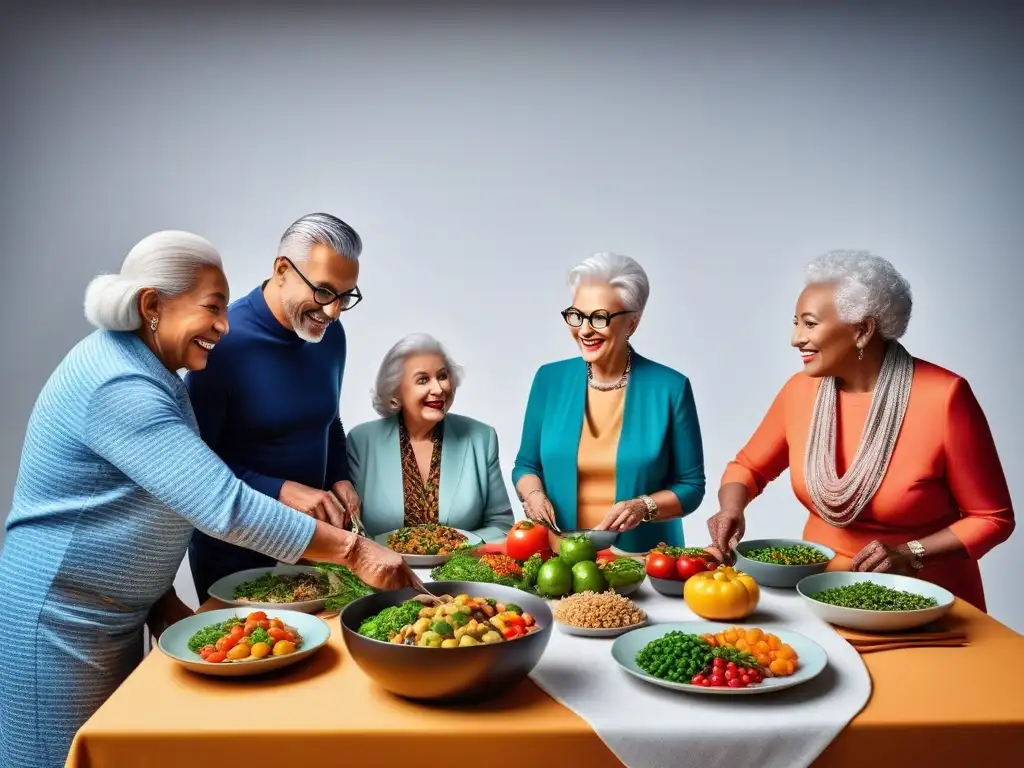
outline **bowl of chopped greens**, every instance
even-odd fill
[[[553,618],[547,602],[513,587],[490,583],[462,581],[434,581],[424,584],[431,593],[446,599],[440,606],[431,606],[417,599],[413,589],[383,592],[357,599],[344,608],[340,617],[343,639],[354,661],[366,675],[391,694],[414,700],[444,702],[480,700],[504,694],[531,673],[550,640]]]
[[[373,592],[371,588],[359,579],[346,567],[329,563],[318,563],[312,566],[284,565],[243,570],[222,578],[208,589],[209,596],[231,606],[247,607],[251,609],[283,609],[308,613],[317,613],[324,610],[337,611],[353,600]]]
[[[797,586],[797,591],[813,613],[829,623],[851,629],[874,632],[893,632],[920,627],[942,618],[951,608],[955,599],[951,593],[941,587],[917,578],[886,573],[833,571],[806,577]]]
[[[794,539],[780,539],[774,538],[743,541],[735,548],[736,568],[752,576],[760,586],[793,589],[805,577],[824,572],[835,555],[835,551],[816,543]]]

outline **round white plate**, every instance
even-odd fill
[[[411,568],[431,568],[445,563],[453,554],[439,555],[426,555],[402,554],[403,559]],[[480,537],[469,531],[455,528],[455,530],[467,537],[466,548],[476,547],[484,543]],[[387,542],[390,535],[400,528],[374,536],[374,541],[382,546],[387,547]]]
[[[736,625],[699,621],[691,621],[647,626],[621,636],[614,643],[611,650],[612,657],[624,671],[648,683],[673,690],[699,694],[722,695],[754,695],[774,692],[798,685],[814,678],[828,665],[827,653],[810,638],[792,631],[771,629],[767,630],[779,637],[782,642],[791,646],[798,655],[798,668],[792,676],[766,678],[759,684],[743,688],[715,688],[672,682],[654,677],[640,669],[635,660],[637,653],[650,642],[673,631],[699,635],[725,630]]]
[[[268,611],[275,610],[287,610],[308,613],[317,613],[323,610],[325,603],[324,599],[284,603],[268,603],[243,601],[234,598],[234,590],[240,584],[268,573],[280,575],[316,574],[315,567],[280,564],[276,566],[244,570],[225,576],[213,584],[208,591],[209,596],[229,605],[247,608],[251,611],[260,610]]]
[[[565,634],[582,637],[597,638],[614,638],[645,626],[648,621],[644,621],[630,626],[610,628],[585,628],[577,627],[557,621],[555,623],[559,630]]]
[[[295,611],[273,609],[264,611],[269,618],[278,618],[288,626],[295,627],[302,639],[302,646],[291,654],[283,656],[269,656],[259,660],[215,663],[207,662],[188,648],[188,641],[200,629],[222,622],[234,617],[243,618],[257,609],[236,607],[204,612],[186,618],[174,624],[160,635],[158,642],[159,649],[176,662],[193,672],[206,675],[224,677],[239,677],[263,674],[293,665],[311,656],[326,644],[331,634],[329,625],[323,620],[309,614]]]

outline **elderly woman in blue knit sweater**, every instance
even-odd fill
[[[203,369],[209,351],[227,331],[228,288],[219,255],[207,241],[190,233],[167,231],[146,237],[130,251],[119,274],[98,277],[87,289],[86,316],[98,329],[71,350],[45,385],[31,414],[0,563],[0,611],[9,637],[0,671],[0,764],[6,768],[62,767],[76,731],[142,659],[142,629],[147,623],[154,635],[191,611],[174,595],[172,583],[194,529],[290,563],[304,558],[345,564],[373,587],[389,589],[419,584],[401,557],[369,541],[291,509],[245,485],[200,439],[185,388],[176,371]]]

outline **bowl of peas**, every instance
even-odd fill
[[[759,539],[740,542],[734,550],[736,558],[736,568],[749,574],[762,586],[779,588],[794,589],[803,578],[824,572],[835,555],[835,551],[816,543],[792,539]]]
[[[797,590],[810,610],[826,622],[850,629],[871,632],[894,632],[920,627],[942,618],[953,606],[955,599],[952,593],[932,583],[913,577],[885,573],[833,571],[807,577],[798,584]]]

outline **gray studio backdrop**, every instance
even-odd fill
[[[349,426],[373,417],[368,393],[381,355],[400,335],[427,330],[445,342],[468,374],[454,408],[497,427],[506,478],[512,467],[530,380],[538,364],[575,353],[558,312],[568,304],[564,275],[573,262],[601,249],[631,254],[648,269],[654,288],[636,342],[638,350],[691,376],[703,428],[709,486],[707,500],[684,524],[689,542],[704,543],[721,471],[758,424],[776,391],[801,363],[787,343],[803,263],[826,248],[868,248],[892,259],[911,281],[917,302],[906,343],[912,352],[967,376],[988,415],[1014,495],[1024,492],[1024,423],[1020,408],[1022,303],[1022,67],[1011,11],[976,3],[956,13],[934,3],[894,12],[777,9],[545,11],[527,5],[511,11],[292,8],[287,14],[253,10],[202,16],[131,10],[9,18],[2,33],[1,222],[4,274],[0,491],[8,506],[28,416],[40,387],[68,349],[89,331],[82,312],[83,289],[94,274],[115,269],[134,242],[156,229],[181,228],[201,233],[222,249],[236,298],[267,276],[281,230],[301,213],[327,209],[355,225],[366,240],[360,284],[367,299],[344,319],[351,339],[342,415]],[[1024,536],[1020,531],[982,561],[992,614],[1024,632],[1024,604],[1014,595]],[[799,535],[805,518],[784,476],[750,509],[749,535]],[[181,594],[194,603],[190,579],[178,577]]]

